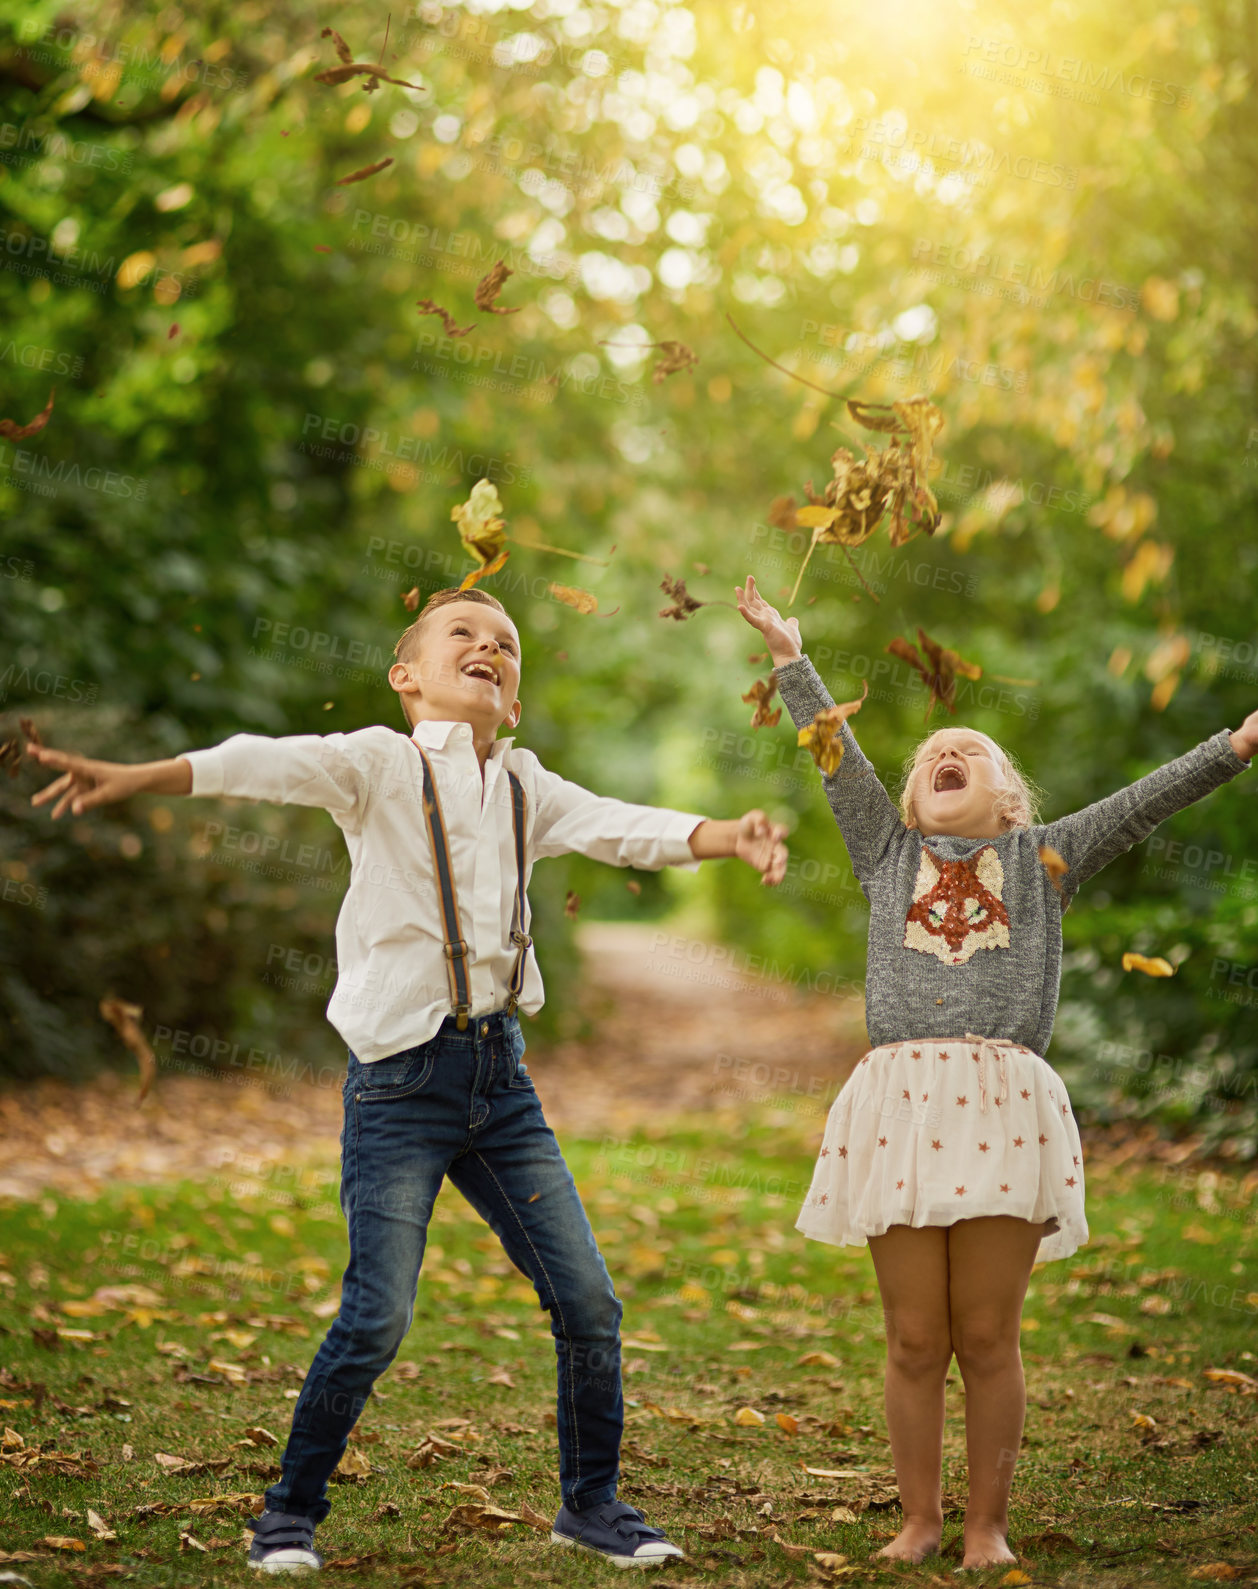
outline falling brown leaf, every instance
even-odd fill
[[[520,312],[520,306],[512,308],[498,306],[496,299],[507,279],[515,273],[500,259],[477,284],[474,295],[474,301],[477,308],[494,314],[507,315]]]
[[[353,58],[352,53],[343,38],[338,31],[326,26],[322,31],[320,37],[325,38],[331,37],[334,41],[334,47],[339,59],[346,64],[352,63]]]
[[[771,503],[767,516],[768,523],[789,533],[797,528],[797,509],[793,496],[779,496]]]
[[[722,601],[702,601],[689,595],[684,579],[676,579],[666,575],[661,582],[660,588],[668,595],[673,598],[674,606],[659,610],[659,616],[682,621],[701,608],[712,605],[734,606],[734,603]]]
[[[660,350],[662,356],[653,368],[652,381],[659,385],[668,375],[685,371],[698,364],[698,355],[686,345],[678,341],[667,340],[656,342],[634,343],[626,344],[604,339],[599,345],[624,348],[637,351],[653,348]]]
[[[1125,952],[1122,957],[1122,968],[1124,972],[1137,970],[1151,977],[1169,977],[1175,975],[1175,968],[1166,960],[1160,957],[1151,958],[1135,952]]]
[[[598,598],[592,593],[580,588],[567,586],[551,582],[548,587],[550,595],[556,600],[575,609],[582,614],[592,614],[598,611]]]
[[[780,706],[773,712],[768,711],[768,704],[776,692],[777,688],[776,676],[771,674],[767,680],[756,680],[749,691],[741,697],[743,702],[756,702],[750,724],[754,729],[763,726],[775,726],[780,720],[783,711]]]
[[[430,299],[426,298],[417,301],[417,305],[421,313],[425,315],[433,314],[439,316],[442,320],[446,335],[452,337],[459,337],[467,335],[471,330],[475,329],[475,322],[464,327],[458,327],[451,313]]]
[[[463,590],[472,588],[482,580],[500,571],[505,564],[510,554],[508,550],[504,549],[493,559],[488,563],[472,571],[460,582],[459,589]]]
[[[24,425],[10,419],[0,419],[0,438],[17,441],[22,440],[42,430],[50,419],[54,407],[55,388],[52,388],[45,408],[32,420]]]
[[[348,185],[362,181],[378,173],[394,163],[393,157],[386,157],[377,162],[359,169],[337,180],[333,185]]]
[[[412,589],[402,595],[402,599],[408,611],[413,611],[417,610],[421,598],[421,594],[418,587],[412,587]]]
[[[866,679],[861,697],[849,702],[836,704],[830,708],[815,715],[813,723],[798,731],[797,744],[809,750],[824,776],[834,776],[843,758],[844,748],[841,736],[842,726],[852,714],[860,710],[868,693],[868,683]]]
[[[922,653],[908,640],[898,637],[885,647],[886,651],[909,663],[928,685],[930,693],[925,716],[929,718],[937,701],[951,714],[955,714],[955,696],[957,675],[976,681],[983,672],[978,664],[968,662],[955,651],[944,647],[932,639],[919,627],[917,631]]]
[[[317,245],[313,245],[314,251],[328,253],[334,252],[330,245],[315,244]]]
[[[137,1059],[141,1080],[138,1102],[144,1100],[158,1072],[155,1057],[137,1022],[143,1013],[142,1008],[114,997],[106,997],[100,1001],[99,1012],[113,1027]]]
[[[1052,885],[1059,895],[1062,891],[1061,879],[1069,870],[1068,865],[1058,851],[1047,845],[1043,845],[1038,848],[1038,857],[1045,870]]]
[[[22,742],[19,738],[15,737],[0,743],[0,768],[7,768],[9,777],[16,778],[19,773],[23,752]]]
[[[628,880],[625,885],[628,891],[635,896],[639,896],[642,891],[642,884],[634,880]]]
[[[505,539],[505,520],[502,516],[503,508],[496,487],[486,478],[475,483],[466,502],[455,506],[451,511],[451,519],[458,525],[460,540],[466,552],[484,566],[502,556]],[[479,577],[483,577],[486,570],[482,568]]]
[[[19,719],[19,727],[30,744],[39,747],[44,745],[33,719],[22,715]]]
[[[572,891],[568,891],[565,899],[564,914],[568,919],[575,920],[579,912],[581,902],[579,895]]]
[[[180,326],[177,322],[170,325],[166,340],[170,340],[179,334]]]

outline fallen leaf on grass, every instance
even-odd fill
[[[75,1552],[85,1552],[87,1548],[86,1543],[73,1537],[59,1536],[47,1536],[37,1542],[55,1550]]]
[[[357,1448],[349,1447],[333,1472],[338,1476],[356,1479],[370,1477],[372,1470],[371,1463],[363,1452]]]
[[[365,180],[385,169],[394,163],[393,157],[386,157],[377,162],[354,171],[337,180],[333,185],[348,185]]]
[[[474,294],[474,301],[477,308],[494,314],[507,315],[520,312],[520,307],[502,307],[497,304],[496,299],[505,282],[514,272],[500,259],[477,284]]]
[[[1043,845],[1038,848],[1038,857],[1047,874],[1052,885],[1059,895],[1062,891],[1061,880],[1069,870],[1068,865],[1058,851],[1050,846]]]
[[[247,1426],[244,1431],[245,1436],[257,1445],[268,1447],[278,1446],[279,1441],[275,1435],[261,1426]]]
[[[797,1366],[816,1366],[830,1368],[839,1366],[839,1359],[828,1352],[817,1350],[804,1353],[797,1361]]]
[[[442,1528],[453,1527],[500,1533],[514,1523],[521,1523],[530,1526],[526,1518],[520,1513],[506,1511],[492,1504],[483,1504],[468,1502],[454,1507],[441,1524]]]
[[[1169,977],[1175,974],[1175,968],[1167,961],[1160,957],[1149,957],[1133,952],[1125,952],[1122,957],[1122,971],[1138,970],[1151,977]]]
[[[885,647],[886,651],[903,659],[920,674],[930,691],[926,715],[928,719],[937,701],[951,714],[955,714],[956,679],[958,675],[974,681],[982,676],[982,667],[966,660],[954,651],[931,639],[920,626],[917,631],[922,653],[909,641],[897,636]]]
[[[89,1507],[86,1512],[86,1520],[96,1538],[102,1540],[114,1540],[118,1537],[116,1533],[97,1512]]]
[[[850,716],[859,711],[868,693],[868,681],[865,681],[861,697],[853,701],[837,704],[815,715],[813,723],[799,730],[796,744],[809,750],[816,764],[825,776],[833,776],[841,763],[844,751],[841,733],[842,726]]]
[[[750,726],[757,729],[761,726],[775,726],[781,720],[782,710],[780,706],[773,712],[768,711],[768,704],[776,692],[777,688],[776,676],[771,675],[767,681],[758,680],[754,681],[749,691],[741,696],[743,703],[754,702],[755,704]]]
[[[1018,1569],[1012,1569],[1001,1577],[998,1583],[1002,1586],[1018,1586],[1030,1584],[1033,1580],[1029,1575]]]
[[[54,404],[55,388],[53,388],[45,408],[32,420],[24,425],[9,419],[0,419],[0,438],[16,441],[24,439],[42,430],[50,419]]]
[[[156,1077],[157,1069],[155,1057],[137,1022],[143,1013],[142,1007],[128,1003],[115,997],[106,997],[100,1001],[99,1012],[114,1028],[129,1050],[136,1056],[141,1079],[138,1101],[143,1101]]]
[[[1203,1371],[1204,1377],[1211,1382],[1240,1389],[1243,1393],[1258,1393],[1258,1380],[1247,1374],[1238,1370],[1210,1367]]]
[[[848,1469],[842,1470],[825,1470],[807,1466],[801,1463],[802,1470],[812,1476],[830,1479],[867,1479],[871,1476],[865,1471]]]
[[[794,1416],[784,1413],[777,1413],[776,1422],[779,1428],[785,1433],[792,1436],[798,1433],[799,1427],[799,1421]]]
[[[207,1547],[195,1538],[187,1527],[179,1531],[178,1537],[180,1552],[186,1552],[192,1550],[196,1550],[207,1554]]]
[[[831,1512],[831,1522],[854,1523],[858,1522],[858,1516],[852,1509],[846,1506],[838,1506]]]
[[[515,1383],[507,1369],[500,1365],[493,1370],[486,1378],[486,1384],[496,1384],[515,1389]]]
[[[430,299],[426,298],[417,301],[417,306],[423,315],[438,315],[442,320],[446,335],[452,337],[464,337],[475,328],[475,322],[464,327],[458,327],[452,314],[447,310]]]
[[[736,1425],[757,1427],[765,1423],[765,1416],[750,1406],[742,1406],[735,1414],[733,1420]]]
[[[1217,1580],[1222,1581],[1233,1580],[1244,1576],[1244,1570],[1229,1563],[1220,1561],[1203,1564],[1190,1570],[1188,1574],[1189,1578],[1203,1580]]]

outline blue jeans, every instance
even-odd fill
[[[330,1512],[326,1488],[376,1380],[392,1362],[411,1324],[431,1209],[446,1175],[496,1233],[512,1262],[529,1277],[551,1319],[558,1369],[557,1415],[561,1490],[564,1502],[580,1510],[615,1498],[623,1420],[619,1327],[622,1311],[573,1181],[521,1058],[525,1046],[518,1019],[501,1012],[472,1019],[461,1033],[450,1016],[430,1041],[367,1065],[350,1053],[343,1097],[341,1205],[348,1223],[350,1250],[340,1309],[313,1361],[296,1405],[279,1481],[265,1491],[267,1508],[321,1520]]]

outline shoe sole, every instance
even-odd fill
[[[636,1557],[618,1556],[602,1551],[579,1540],[552,1530],[550,1538],[552,1543],[581,1550],[621,1569],[644,1569],[659,1566],[666,1562],[674,1562],[685,1559],[681,1552],[651,1557]]]
[[[319,1570],[321,1563],[316,1559],[312,1559],[311,1553],[298,1549],[288,1549],[280,1548],[261,1559],[248,1559],[248,1565],[251,1569],[267,1572],[298,1572]]]

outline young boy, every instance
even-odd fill
[[[734,854],[776,885],[785,872],[784,830],[757,810],[727,822],[600,797],[551,773],[497,731],[519,724],[521,656],[518,632],[498,600],[478,590],[436,592],[398,642],[388,677],[411,727],[409,738],[381,725],[329,736],[235,736],[216,747],[149,764],[117,765],[38,746],[30,754],[62,774],[32,799],[76,814],[139,792],[228,796],[322,806],[341,827],[351,856],[351,878],[336,926],[338,981],[326,1013],[350,1049],[344,1100],[341,1200],[351,1240],[340,1308],[303,1384],[278,1482],[269,1488],[249,1554],[250,1565],[268,1571],[320,1567],[313,1533],[330,1509],[326,1487],[371,1392],[409,1330],[432,1205],[446,1174],[489,1224],[550,1313],[558,1363],[557,1415],[562,1502],[550,1539],[599,1554],[620,1566],[651,1566],[683,1552],[616,1495],[623,1420],[619,1323],[622,1312],[579,1196],[521,1059],[525,1047],[515,1007],[533,1014],[542,1004],[542,983],[529,949],[526,885],[534,859],[571,852],[650,870]]]

